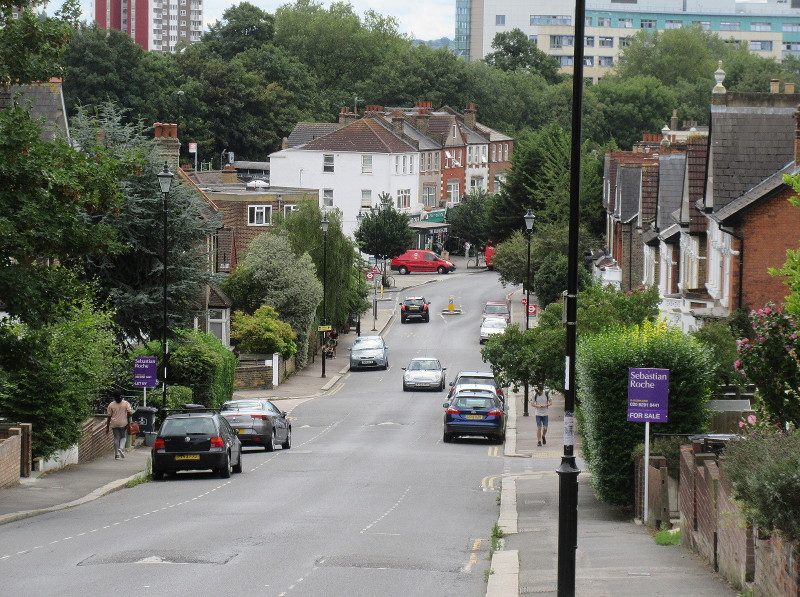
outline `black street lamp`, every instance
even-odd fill
[[[327,304],[327,234],[329,226],[329,222],[326,215],[324,215],[320,226],[323,233],[323,325],[327,325],[327,314],[326,310]],[[326,378],[326,364],[325,343],[325,332],[323,332],[323,345],[322,372],[321,377]]]
[[[527,249],[526,276],[526,283],[525,287],[526,291],[525,318],[525,329],[529,330],[530,294],[530,287],[531,283],[530,276],[530,256],[531,238],[535,216],[529,208],[523,217],[526,229]],[[523,416],[529,416],[529,385],[527,380],[524,385],[524,409]]]
[[[163,196],[162,210],[163,220],[163,310],[162,333],[163,365],[162,421],[166,417],[167,407],[167,389],[168,351],[167,337],[168,329],[168,315],[167,306],[168,300],[167,296],[168,288],[168,244],[167,201],[173,180],[174,175],[169,169],[166,160],[162,171],[157,174],[158,179]]]
[[[378,241],[379,243],[378,232],[379,216],[381,207],[381,203],[375,205],[373,210],[374,220],[374,237],[375,259],[375,268],[377,268],[378,260]],[[374,281],[373,288],[374,288],[373,297],[373,319],[374,319],[372,331],[377,331],[377,281]]]

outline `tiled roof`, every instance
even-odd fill
[[[29,107],[32,120],[45,119],[41,136],[44,141],[51,141],[57,138],[68,139],[68,127],[65,114],[61,84],[60,80],[54,80],[47,83],[36,83],[28,85],[11,85],[10,90],[10,97],[17,97],[17,102],[22,106]],[[0,95],[0,109],[9,102],[1,95]]]
[[[462,135],[465,139],[468,144],[488,144],[489,140],[483,136],[479,134],[473,130],[467,127],[463,123],[459,123],[459,127]]]
[[[620,164],[617,176],[617,187],[615,213],[617,219],[624,223],[631,221],[639,213],[639,203],[641,190],[642,174],[642,166],[634,164]]]
[[[457,123],[456,117],[454,115],[445,113],[438,112],[431,114],[428,125],[428,129],[430,133],[436,133],[444,135],[446,139],[449,135],[453,125]]]
[[[795,113],[797,108],[771,105],[755,107],[723,105],[712,105],[712,117],[711,138],[713,157],[713,209],[718,210],[737,198],[789,163],[794,158]]]
[[[771,194],[785,184],[783,180],[784,175],[794,176],[800,173],[800,166],[796,165],[792,162],[763,181],[758,185],[746,193],[714,213],[712,217],[716,220],[723,223],[726,219],[736,215],[756,203],[761,199]]]
[[[326,151],[346,151],[372,153],[403,153],[417,150],[414,147],[396,135],[376,119],[372,118],[362,118],[297,148],[301,150]]]
[[[420,152],[421,151],[428,151],[442,149],[441,145],[422,133],[406,120],[403,126],[403,133],[410,138],[418,142]]]
[[[686,153],[674,153],[659,156],[660,173],[659,180],[659,200],[657,220],[656,224],[659,230],[664,230],[672,224],[671,214],[680,207],[682,199],[686,166]]]
[[[341,128],[343,125],[336,123],[323,123],[299,122],[291,132],[287,140],[289,147],[296,147],[307,143],[311,141]]]

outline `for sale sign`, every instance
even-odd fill
[[[668,422],[668,402],[669,370],[652,368],[629,368],[628,389],[628,407],[627,420],[638,422]]]
[[[157,357],[135,357],[134,362],[134,379],[133,383],[134,387],[146,387],[151,388],[157,386],[156,369]]]

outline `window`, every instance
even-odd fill
[[[538,36],[536,35],[529,35],[529,41],[533,43],[534,45],[538,45]]]
[[[467,149],[467,163],[470,164],[474,163],[473,160],[473,154],[474,154],[473,150],[473,146],[468,146]]]
[[[423,185],[423,202],[424,206],[429,207],[437,207],[436,189],[436,185]]]
[[[179,14],[183,17],[187,16],[186,14],[186,10],[181,10]]]
[[[497,149],[496,145],[492,145],[491,148],[491,161],[494,162],[496,161],[496,149]]]
[[[401,167],[400,156],[395,156],[394,159],[394,166],[395,174],[400,174],[401,170]]]
[[[633,28],[633,19],[631,18],[619,18],[618,21],[618,27],[623,28]]]
[[[750,50],[753,51],[772,51],[773,47],[772,41],[758,40],[752,40],[749,42]]]
[[[585,22],[584,20],[585,27],[591,27],[592,25],[592,17],[585,17]]]
[[[334,172],[334,154],[323,154],[323,172],[330,173]]]
[[[560,65],[563,67],[570,66],[574,66],[574,57],[571,55],[554,55],[555,58],[559,60]]]
[[[362,189],[361,194],[361,207],[369,209],[372,205],[372,195],[370,189]]]
[[[571,26],[571,15],[558,15],[554,16],[546,15],[530,15],[530,25],[534,26],[537,25],[558,25]]]
[[[665,23],[665,29],[678,29],[682,28],[683,25],[683,21],[679,20],[666,20]]]
[[[283,206],[283,210],[284,218],[288,217],[292,212],[298,211],[298,209],[297,205],[293,204],[287,204]]]
[[[397,208],[399,209],[410,208],[410,201],[411,193],[410,189],[399,189],[397,192]]]
[[[785,51],[794,52],[800,52],[800,42],[784,42],[783,44],[783,48]]]
[[[640,23],[640,28],[643,29],[656,29],[657,25],[657,21],[653,19],[642,19]]]
[[[611,17],[598,17],[598,26],[601,27],[610,27],[611,25]]]
[[[783,23],[782,26],[782,31],[787,32],[800,32],[800,23]]]
[[[591,67],[595,66],[594,65],[594,57],[592,56],[584,56],[584,66]]]
[[[740,27],[741,23],[739,22],[731,22],[722,21],[720,24],[720,31],[740,31]]]
[[[601,36],[599,39],[599,47],[614,48],[613,37],[607,37]]]
[[[584,46],[587,47],[594,47],[595,45],[595,37],[593,36],[585,36],[584,39]]]
[[[322,193],[323,205],[325,207],[334,207],[334,198],[332,189],[323,189]]]
[[[402,173],[405,174],[408,172],[408,156],[404,155],[402,157]]]
[[[361,174],[372,174],[372,155],[361,155]]]
[[[504,145],[504,161],[506,161],[506,163],[509,159],[509,144],[507,143],[505,144]]]
[[[711,25],[710,21],[694,21],[693,20],[692,25],[699,28],[704,31],[708,31],[711,29]]]
[[[271,206],[267,205],[250,205],[248,208],[248,226],[267,226],[271,224]]]
[[[631,42],[631,38],[629,37],[620,37],[619,40],[619,47],[621,48],[630,46]]]
[[[496,26],[504,26],[505,24],[505,15],[496,15],[496,23],[495,21]]]
[[[566,46],[574,46],[574,36],[570,35],[550,35],[550,49],[558,49],[562,48]]]
[[[750,31],[768,31],[766,32],[772,31],[772,26],[770,22],[751,22],[750,27]]]
[[[613,67],[613,57],[611,56],[600,56],[598,62],[598,66],[603,67]]]
[[[449,180],[447,184],[447,201],[454,203],[459,203],[459,181],[456,179],[453,180]]]
[[[409,174],[414,174],[414,164],[415,162],[414,155],[410,155],[409,158]]]
[[[484,181],[483,177],[471,177],[470,182],[470,188],[476,190],[480,190],[484,188],[483,181]]]

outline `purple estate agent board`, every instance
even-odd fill
[[[157,386],[156,367],[157,357],[135,357],[134,362],[134,379],[133,383],[134,387],[142,387],[151,388]]]
[[[627,421],[642,422],[659,422],[664,423],[668,421],[668,403],[669,369],[643,368],[629,368],[628,389],[628,406]]]

